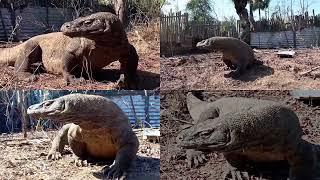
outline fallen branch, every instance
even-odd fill
[[[303,76],[309,74],[314,71],[320,69],[320,66],[316,66],[318,67],[315,67],[307,71],[305,71],[298,74],[301,76]]]

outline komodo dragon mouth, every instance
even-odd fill
[[[208,150],[215,150],[217,151],[225,149],[225,148],[228,143],[224,142],[216,142],[199,144],[187,142],[188,143],[183,143],[179,144],[182,145],[180,146],[186,149],[191,149]],[[197,143],[200,142],[199,140]]]
[[[203,40],[199,42],[198,42],[196,46],[198,48],[204,48],[202,49],[210,48],[210,47],[213,43],[214,42],[210,42],[207,40]]]
[[[46,117],[55,116],[53,115],[61,114],[65,109],[65,102],[64,104],[63,100],[59,101],[52,100],[48,100],[38,104],[35,104],[31,106],[27,109],[27,114],[28,114],[35,117],[40,117],[38,116]]]
[[[191,131],[187,132],[188,130],[185,133],[184,132],[185,136],[180,136],[180,146],[187,149],[191,149],[208,150],[208,149],[213,150],[219,151],[220,150],[224,150],[228,145],[231,141],[230,131],[227,131],[223,129],[218,129],[212,128],[214,129],[208,129],[200,131],[192,132],[192,128]]]

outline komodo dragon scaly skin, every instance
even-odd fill
[[[248,110],[253,107],[264,106],[268,105],[279,104],[279,103],[273,101],[267,100],[263,100],[251,98],[233,97],[224,97],[217,100],[213,102],[208,102],[202,101],[195,96],[190,92],[188,92],[186,100],[187,102],[187,107],[190,114],[193,120],[193,124],[210,119],[214,119],[222,115],[233,112],[237,112],[241,111]],[[187,160],[189,168],[194,164],[196,166],[205,160],[205,157],[201,151],[191,149],[186,150],[187,156]],[[183,127],[182,131],[177,135],[177,141],[179,141],[180,136],[184,134],[185,129],[189,128],[190,125]]]
[[[108,99],[101,96],[80,94],[70,94],[51,100],[46,100],[41,103],[30,106],[27,111],[28,114],[36,118],[47,118],[59,122],[72,122],[69,124],[64,125],[55,138],[52,143],[52,147],[48,154],[47,158],[53,160],[60,157],[65,145],[70,145],[73,152],[80,160],[85,160],[94,162],[104,160],[115,159],[114,162],[109,169],[104,170],[105,174],[112,178],[121,178],[127,174],[127,170],[136,157],[139,145],[137,137],[130,126],[128,118],[120,108],[115,103]]]
[[[115,14],[107,12],[100,12],[85,17],[81,17],[70,22],[63,24],[61,28],[62,32],[58,32],[41,35],[36,36],[17,46],[0,50],[0,64],[15,65],[15,72],[20,76],[31,75],[31,64],[35,63],[42,62],[44,67],[47,72],[55,74],[62,74],[67,84],[73,81],[75,77],[88,76],[115,61],[120,61],[121,65],[121,70],[124,71],[124,84],[130,88],[136,88],[136,72],[139,58],[134,47],[129,43],[122,24]]]
[[[253,107],[244,111],[224,114],[214,119],[208,119],[198,123],[187,130],[180,137],[180,144],[182,147],[200,150],[208,150],[223,153],[229,165],[229,170],[225,173],[224,178],[231,174],[233,180],[248,179],[248,174],[240,171],[250,163],[261,163],[274,162],[286,160],[290,164],[289,180],[301,180],[312,179],[315,172],[318,150],[316,146],[302,139],[302,130],[299,123],[299,119],[293,111],[287,107],[282,105],[265,105],[267,106]]]
[[[214,50],[221,51],[223,54],[222,60],[228,67],[234,70],[229,73],[230,74],[225,74],[225,77],[231,77],[236,78],[243,74],[247,68],[255,64],[262,64],[262,62],[255,59],[253,50],[252,49],[249,45],[242,41],[238,39],[230,37],[213,37],[208,39],[207,39],[197,43],[197,48],[202,49],[210,50],[210,51]]]

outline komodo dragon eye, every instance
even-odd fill
[[[87,20],[83,22],[83,24],[88,25],[89,25],[94,21],[92,20]]]
[[[54,101],[48,101],[44,103],[43,106],[46,107],[50,106],[53,102]]]
[[[213,130],[205,130],[203,131],[202,131],[198,134],[201,136],[207,136],[211,134]]]

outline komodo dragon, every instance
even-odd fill
[[[225,77],[231,77],[236,78],[243,74],[248,67],[250,67],[255,64],[262,64],[262,62],[255,59],[253,50],[252,49],[249,45],[242,41],[238,39],[230,37],[211,37],[213,38],[206,39],[202,41],[197,43],[196,47],[200,49],[205,49],[210,51],[215,50],[222,51],[223,55],[222,59],[225,64],[230,68],[234,70],[227,74],[225,74]]]
[[[287,160],[290,167],[289,176],[290,180],[311,180],[315,171],[317,159],[319,155],[319,147],[301,139],[302,134],[302,130],[299,123],[299,119],[293,111],[287,107],[282,105],[267,105],[263,107],[253,107],[245,111],[225,114],[214,119],[208,119],[197,124],[185,131],[184,135],[180,136],[180,145],[184,148],[189,148],[201,150],[208,150],[223,153],[230,167],[223,176],[225,180],[231,174],[233,180],[250,179],[248,174],[241,171],[246,169],[248,164],[261,163],[265,163],[283,161]]]
[[[134,47],[129,43],[122,24],[115,14],[107,12],[99,12],[85,17],[81,17],[70,22],[63,24],[61,28],[62,32],[58,32],[41,35],[36,36],[17,46],[0,50],[0,64],[14,65],[19,78],[21,76],[24,78],[31,75],[31,64],[41,62],[47,72],[55,74],[62,74],[67,84],[73,81],[74,77],[89,76],[94,73],[113,62],[119,60],[121,64],[121,70],[124,71],[124,79],[119,78],[130,88],[135,88],[136,73],[138,62],[138,56]]]
[[[104,173],[113,178],[124,178],[130,165],[135,160],[139,144],[137,137],[130,127],[128,118],[120,108],[115,103],[108,99],[101,96],[80,94],[70,94],[51,100],[46,100],[41,103],[30,106],[27,111],[28,114],[36,118],[47,118],[59,122],[72,122],[69,124],[64,125],[52,142],[52,147],[48,154],[47,158],[53,160],[60,158],[65,145],[69,145],[77,158],[76,162],[84,163],[85,162],[93,162],[111,159],[116,159],[109,169],[104,168]]]
[[[253,107],[255,107],[276,104],[280,104],[273,101],[250,98],[234,97],[224,97],[217,100],[213,102],[208,102],[202,101],[195,96],[191,92],[187,92],[187,98],[186,98],[188,110],[193,120],[193,124],[210,119],[214,119],[222,115],[233,112],[237,112],[241,111],[248,110]],[[187,160],[189,168],[193,165],[198,166],[198,164],[205,161],[205,157],[201,151],[190,149],[186,150],[187,156]],[[184,134],[185,129],[189,128],[192,125],[186,125],[182,127],[181,133],[177,137],[177,142],[180,136]]]

